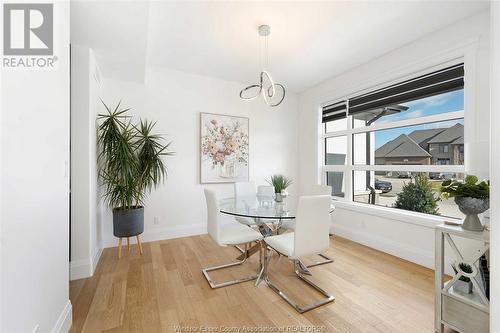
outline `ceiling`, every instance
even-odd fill
[[[489,1],[295,1],[291,2],[275,1],[230,1],[226,2],[158,1],[71,1],[71,43],[89,46],[93,49],[104,77],[143,82],[146,65],[162,66],[177,70],[249,84],[258,81],[260,45],[257,27],[262,24],[270,24],[269,51],[270,62],[268,68],[276,82],[284,84],[290,91],[301,92],[327,79],[366,62],[461,19],[488,8]]]

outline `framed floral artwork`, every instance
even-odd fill
[[[200,177],[201,183],[227,183],[239,181],[248,181],[249,177],[249,118],[218,114],[200,113],[200,136],[201,140]]]

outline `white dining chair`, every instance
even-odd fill
[[[228,224],[221,225],[221,218],[217,196],[215,192],[208,189],[204,189],[207,207],[207,229],[210,236],[218,245],[223,246],[245,244],[245,255],[243,260],[228,264],[213,267],[205,268],[202,271],[209,284],[213,289],[235,284],[256,279],[258,274],[217,284],[209,276],[208,272],[221,269],[243,264],[247,258],[247,245],[252,242],[259,242],[264,238],[261,234],[253,229],[235,222]]]
[[[304,193],[304,195],[331,195],[332,191],[332,186],[315,184],[308,187]],[[317,261],[312,264],[305,266],[305,268],[310,268],[316,266],[333,263],[333,259],[328,256],[324,254],[317,254],[325,260]],[[281,228],[288,230],[295,230],[295,220],[289,220],[283,222]],[[329,235],[329,230],[328,233]]]
[[[263,277],[272,290],[276,292],[299,312],[302,313],[333,301],[334,297],[330,295],[303,275],[300,268],[299,259],[301,257],[320,254],[326,251],[329,247],[329,236],[331,195],[321,195],[317,196],[300,196],[296,218],[296,227],[294,232],[273,236],[267,237],[263,240],[269,247],[278,253],[291,259],[294,264],[294,271],[298,278],[305,282],[326,297],[309,305],[301,306],[275,285],[269,278],[267,271],[271,258],[268,254],[267,246],[264,246],[265,267],[266,273]]]
[[[330,195],[331,197],[332,191],[332,187],[327,185],[314,184],[314,185],[309,186],[306,190],[304,195]]]
[[[274,197],[275,192],[274,187],[275,186],[265,185],[259,185],[257,189],[257,196],[264,197],[270,197],[270,198]]]
[[[256,197],[257,193],[255,186],[253,182],[235,182],[234,185],[234,194],[236,198],[241,197]],[[235,217],[236,220],[240,223],[250,226],[254,226],[255,224],[255,220],[251,218],[245,217]]]
[[[315,184],[308,187],[305,192],[302,193],[302,195],[331,195],[332,190],[332,186],[323,185],[319,185]],[[295,228],[295,222],[294,220],[290,220],[288,221],[284,221],[281,226],[282,229],[290,230],[294,230]]]
[[[234,189],[235,195],[236,197],[247,196],[256,196],[257,194],[256,188],[253,182],[235,182],[234,185]]]

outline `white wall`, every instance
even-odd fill
[[[348,95],[392,81],[424,69],[423,66],[435,65],[465,55],[466,69],[466,91],[465,99],[466,125],[466,171],[484,177],[488,177],[488,157],[489,137],[488,123],[483,120],[489,118],[489,13],[485,12],[473,16],[409,44],[403,47],[327,81],[299,95],[299,121],[301,125],[301,139],[299,144],[301,188],[319,181],[321,151],[319,144],[319,108],[321,103],[338,100]],[[404,214],[373,214],[373,210],[365,209],[358,205],[339,205],[333,216],[333,232],[367,245],[429,267],[434,266],[434,225],[441,220],[410,219]]]
[[[206,186],[216,189],[221,196],[232,196],[233,184],[200,185],[199,176],[199,142],[200,112],[236,115],[250,118],[250,180],[262,185],[272,173],[282,173],[292,178],[299,184],[298,169],[298,142],[300,138],[297,120],[297,97],[289,92],[283,104],[275,108],[268,108],[261,99],[246,102],[239,99],[238,94],[243,84],[149,66],[145,84],[105,79],[103,83],[103,97],[107,104],[115,105],[121,98],[123,107],[132,107],[131,115],[157,121],[156,131],[169,135],[166,137],[173,142],[171,146],[177,156],[167,158],[168,180],[147,198],[145,213],[145,232],[142,238],[146,241],[202,233],[206,232],[206,207],[202,189]],[[118,240],[113,237],[110,211],[103,225],[103,239],[105,247],[116,246]],[[155,215],[159,218],[159,225],[153,223]],[[295,191],[295,185],[292,185],[291,192]]]
[[[68,242],[69,228],[69,88],[69,3],[57,1],[54,5],[55,39],[55,53],[58,57],[57,68],[49,70],[14,70],[1,72],[2,89],[1,112],[1,152],[2,160],[1,181],[2,203],[1,250],[2,256],[1,287],[1,332],[31,332],[38,326],[38,332],[67,332],[71,323],[71,304],[69,300],[69,246]]]
[[[490,131],[491,141],[498,140],[500,131],[500,31],[500,2],[492,2],[491,6],[491,20],[492,24],[491,31],[492,50],[491,55],[492,62],[491,67],[491,88]],[[491,301],[490,306],[490,328],[491,332],[500,332],[500,301],[500,225],[496,222],[492,224],[491,235],[491,250],[490,260],[491,274],[490,278],[491,284],[490,297]],[[500,145],[496,145],[491,145],[491,183],[492,187],[491,196],[491,220],[500,222]]]
[[[97,184],[96,122],[97,113],[102,106],[99,99],[100,95],[100,72],[95,60],[92,50],[84,46],[72,45],[71,53],[71,170],[71,253],[70,274],[71,280],[88,277],[92,275],[97,265],[102,250],[101,239],[101,202]]]

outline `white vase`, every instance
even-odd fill
[[[484,228],[477,214],[480,214],[484,212],[489,209],[489,199],[483,199],[468,197],[456,197],[455,201],[458,206],[460,211],[466,216],[461,227],[465,230],[474,231],[482,231]]]
[[[467,282],[460,280],[457,280],[453,286],[453,289],[460,292],[467,294],[473,293],[472,292],[472,286],[473,288],[472,282]]]
[[[233,160],[229,160],[222,163],[224,164],[219,164],[218,171],[218,173],[219,177],[226,178],[236,178],[238,175],[236,165]]]

